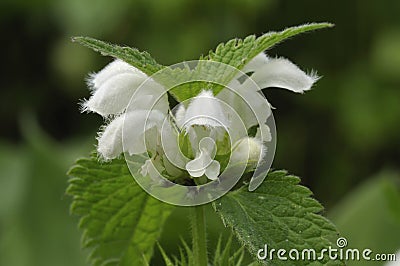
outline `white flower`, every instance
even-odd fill
[[[146,74],[134,67],[120,60],[115,60],[98,73],[96,74],[92,74],[88,82],[93,94],[89,99],[89,100],[83,103],[83,110],[95,112],[103,116],[116,115],[121,113],[125,110],[136,90],[143,82],[149,78]],[[145,107],[146,109],[151,106],[150,104],[154,102],[154,95],[162,95],[163,89],[159,84],[154,81],[150,80],[144,84],[148,88],[140,90],[142,95],[138,95],[133,99],[139,106],[137,107]],[[162,110],[167,111],[168,105],[162,104],[166,102],[165,100],[159,105]]]
[[[176,116],[177,125],[188,134],[192,148],[195,152],[195,158],[187,163],[185,167],[189,174],[193,177],[199,177],[205,175],[210,179],[213,180],[217,178],[220,172],[220,165],[218,161],[214,160],[217,148],[215,142],[221,139],[225,133],[230,123],[224,112],[224,110],[221,105],[221,101],[216,98],[211,91],[203,91],[193,99],[186,110],[182,104],[177,111]]]
[[[267,57],[264,53],[261,53],[250,62],[242,71],[246,73],[250,72],[254,72],[251,76],[251,78],[261,89],[271,87],[275,87],[287,89],[295,92],[302,93],[310,89],[314,83],[319,79],[314,73],[308,75],[287,59],[279,58],[272,59]],[[245,83],[249,81],[246,79]]]
[[[115,158],[122,153],[123,149],[122,140],[122,136],[123,116],[119,116],[110,123],[100,135],[98,139],[98,143],[97,150],[102,157],[107,160]]]
[[[187,110],[184,109],[183,104],[178,111],[177,120],[178,125],[185,128],[187,130],[194,125],[200,125],[208,127],[229,127],[229,122],[226,116],[219,100],[215,98],[212,92],[203,90],[198,96],[194,97]]]
[[[108,117],[112,115],[116,116],[104,129],[99,135],[97,150],[103,159],[109,160],[115,158],[124,151],[130,154],[139,154],[148,151],[149,146],[154,151],[157,143],[159,127],[167,115],[169,108],[167,97],[163,87],[151,79],[141,71],[126,63],[120,60],[115,60],[98,73],[90,76],[89,84],[92,89],[92,97],[87,101],[83,105],[84,110],[95,112],[103,116]],[[122,134],[124,123],[126,123],[125,133],[130,136],[123,139],[129,149],[123,150]],[[131,100],[131,109],[127,111],[126,108]],[[142,86],[140,90],[137,89]]]
[[[115,60],[98,73],[90,76],[89,83],[93,95],[83,105],[83,110],[96,112],[111,122],[99,133],[97,150],[103,159],[110,160],[125,152],[131,155],[138,154],[147,154],[151,157],[143,164],[140,171],[142,175],[149,176],[156,182],[162,171],[176,177],[185,172],[193,178],[206,177],[211,180],[216,180],[221,173],[221,164],[217,159],[217,154],[230,156],[231,163],[254,169],[264,157],[266,150],[263,142],[271,140],[271,134],[266,122],[271,113],[271,107],[259,90],[269,87],[280,87],[296,92],[307,91],[318,78],[313,75],[309,76],[286,59],[270,59],[262,52],[243,68],[243,73],[249,73],[250,78],[239,75],[232,80],[227,87],[215,96],[212,91],[203,90],[185,106],[181,103],[174,115],[170,113],[168,98],[164,87],[138,69],[120,60]],[[191,155],[184,155],[181,151],[179,140],[183,133],[187,146],[191,147]],[[247,132],[252,126],[257,126],[257,134],[253,137],[248,137]]]

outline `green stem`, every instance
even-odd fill
[[[204,205],[199,206],[191,207],[191,213],[190,217],[192,230],[192,242],[194,265],[199,266],[207,266],[208,264],[207,248],[206,237],[206,223],[204,209],[205,209]]]

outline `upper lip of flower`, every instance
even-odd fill
[[[208,127],[222,127],[226,128],[229,127],[229,121],[225,114],[221,105],[220,100],[214,97],[212,91],[203,90],[199,95],[193,98],[193,99],[186,110],[182,104],[178,110],[179,115],[177,118],[177,124],[187,130],[194,125],[202,125]]]
[[[192,100],[186,109],[182,104],[175,114],[175,120],[178,127],[190,135],[194,151],[196,151],[195,159],[180,158],[181,162],[175,165],[182,168],[185,163],[186,170],[194,175],[205,174],[211,179],[215,179],[217,175],[215,171],[220,170],[218,161],[214,160],[213,151],[198,146],[204,138],[195,140],[197,134],[193,128],[201,125],[209,130],[209,135],[204,137],[218,141],[216,128],[221,128],[225,131],[231,131],[238,135],[232,140],[237,141],[242,138],[249,128],[255,125],[259,126],[258,133],[256,137],[267,141],[271,138],[266,121],[271,112],[269,104],[259,91],[263,88],[272,87],[279,87],[301,93],[309,89],[318,78],[315,74],[308,75],[287,59],[277,58],[270,59],[263,52],[248,63],[234,80],[215,97],[211,91],[204,90]],[[131,154],[146,152],[144,136],[146,131],[155,128],[157,134],[160,138],[162,124],[169,123],[169,105],[165,90],[162,86],[134,67],[120,60],[115,60],[97,74],[91,75],[88,83],[92,89],[92,95],[89,100],[83,103],[83,110],[95,112],[107,118],[113,117],[112,121],[104,129],[99,135],[97,150],[104,160],[113,159],[126,150]],[[177,133],[172,125],[168,127],[171,132],[164,137],[166,142],[173,143],[168,147],[174,152],[179,153],[179,145],[172,144],[177,142]],[[251,73],[250,78],[239,79],[244,73]],[[239,118],[243,124],[244,131],[238,130]],[[122,147],[122,137],[128,141],[127,147]],[[133,103],[133,109],[126,110],[129,102]],[[204,169],[191,168],[202,164]],[[124,120],[129,131],[125,129],[123,134]],[[141,86],[148,86],[145,89],[136,90]],[[232,115],[232,109],[236,111],[238,115]],[[169,151],[164,151],[167,156]],[[135,98],[131,99],[135,93]]]

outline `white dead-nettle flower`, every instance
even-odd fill
[[[242,73],[235,78],[220,92],[216,95],[211,91],[205,89],[185,106],[181,104],[173,116],[170,110],[167,95],[164,87],[136,68],[120,60],[115,60],[98,73],[91,75],[88,83],[93,95],[83,105],[83,110],[95,112],[111,121],[99,134],[97,151],[104,160],[114,159],[122,153],[137,154],[147,153],[151,156],[141,168],[141,173],[154,179],[157,172],[162,171],[174,177],[186,172],[193,178],[204,176],[211,180],[218,178],[221,170],[221,165],[216,156],[227,147],[232,147],[229,151],[224,151],[224,155],[229,155],[232,164],[241,164],[248,168],[254,168],[267,152],[263,141],[271,141],[271,134],[266,122],[271,113],[271,107],[259,90],[269,87],[278,87],[301,93],[311,88],[317,77],[313,75],[308,75],[286,59],[271,59],[261,52],[241,70],[252,78],[244,77]],[[184,139],[191,148],[191,156],[180,151],[180,139]],[[253,138],[247,135],[248,129],[257,126],[257,133]],[[127,110],[129,103],[132,108]],[[146,87],[138,89],[141,85]]]

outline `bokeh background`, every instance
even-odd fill
[[[348,1],[230,0],[219,1],[211,0],[113,0],[84,1],[80,0],[1,0],[0,5],[1,64],[0,117],[0,265],[21,266],[87,265],[86,252],[80,249],[80,232],[77,228],[78,217],[70,216],[68,208],[71,200],[65,193],[67,182],[66,172],[78,156],[86,156],[94,149],[96,132],[102,121],[98,115],[79,113],[79,102],[90,95],[84,83],[88,73],[99,70],[111,60],[71,42],[70,37],[80,35],[88,36],[149,51],[159,62],[166,65],[197,58],[215,47],[219,43],[233,38],[262,33],[308,22],[333,22],[337,27],[296,37],[268,51],[269,55],[287,57],[306,70],[317,70],[323,77],[311,92],[299,96],[276,88],[265,92],[270,102],[277,108],[274,113],[278,132],[277,152],[273,167],[277,169],[283,168],[302,177],[303,184],[311,188],[316,196],[326,207],[325,214],[337,224],[342,236],[346,237],[351,247],[372,249],[377,252],[394,253],[400,246],[400,0],[365,1],[361,0]],[[188,238],[187,209],[181,207],[171,216],[169,224],[160,241],[167,251],[176,252],[180,236]],[[210,247],[223,226],[210,211]],[[157,251],[153,265],[160,265]],[[365,265],[383,265],[376,262]],[[177,229],[176,223],[183,224]]]

